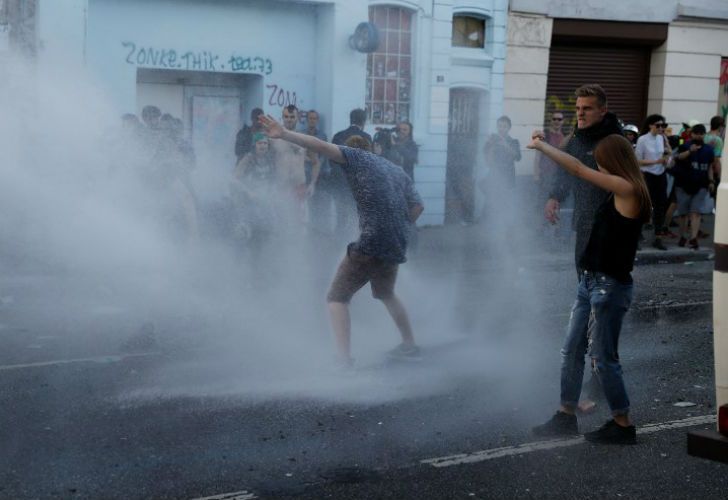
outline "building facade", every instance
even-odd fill
[[[608,3],[567,0],[544,2],[533,0],[510,0],[504,108],[514,121],[514,134],[524,144],[533,129],[543,127],[549,112],[564,111],[568,126],[574,124],[574,89],[584,83],[601,83],[607,91],[611,109],[624,121],[641,127],[646,114],[657,113],[665,115],[674,133],[678,133],[683,123],[695,119],[707,125],[712,115],[727,114],[725,85],[728,80],[728,3],[722,0],[686,1],[647,0],[638,2],[616,0]],[[517,167],[521,175],[533,173],[533,152],[524,149],[523,159]]]
[[[421,224],[439,224],[472,209],[474,166],[480,161],[483,138],[502,111],[508,0],[293,0],[64,0],[37,0],[36,26],[38,67],[85,74],[99,85],[117,113],[138,113],[149,103],[182,120],[198,156],[197,180],[203,197],[217,194],[234,161],[233,144],[236,131],[248,120],[251,108],[259,107],[276,117],[290,103],[302,110],[316,109],[328,136],[348,126],[349,110],[364,107],[369,115],[368,131],[392,127],[400,120],[411,121],[421,151],[414,178],[427,206]],[[376,26],[380,42],[372,52],[361,51],[350,39],[362,22]]]

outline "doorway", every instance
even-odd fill
[[[483,119],[482,113],[486,92],[478,89],[464,88],[455,88],[450,90],[448,139],[446,178],[445,224],[462,223],[473,223],[475,214],[475,169],[479,150],[481,122],[485,123]]]
[[[185,136],[193,146],[196,159],[196,167],[190,176],[197,196],[203,199],[218,199],[227,192],[227,184],[236,161],[234,149],[236,135],[252,108],[263,106],[263,84],[261,75],[238,75],[204,72],[145,69],[139,69],[137,73],[137,112],[147,105],[155,105],[163,112],[183,120],[185,127]]]

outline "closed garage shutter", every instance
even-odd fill
[[[597,83],[603,86],[608,96],[609,109],[626,123],[632,123],[640,127],[645,117],[646,111],[650,56],[650,48],[642,46],[638,47],[593,45],[557,44],[551,46],[547,88],[547,113],[556,110],[564,111],[567,124],[575,125],[574,110],[575,99],[574,90],[585,83]]]

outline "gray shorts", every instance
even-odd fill
[[[710,213],[705,211],[709,204],[710,198],[707,188],[701,188],[696,194],[689,194],[680,187],[676,187],[677,209],[679,215],[687,215],[691,213]]]

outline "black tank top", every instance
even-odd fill
[[[618,212],[614,203],[614,196],[610,195],[599,208],[596,213],[589,241],[587,246],[579,261],[579,267],[585,270],[604,273],[621,282],[632,283],[631,273],[642,227],[642,222],[638,219],[627,218]]]

